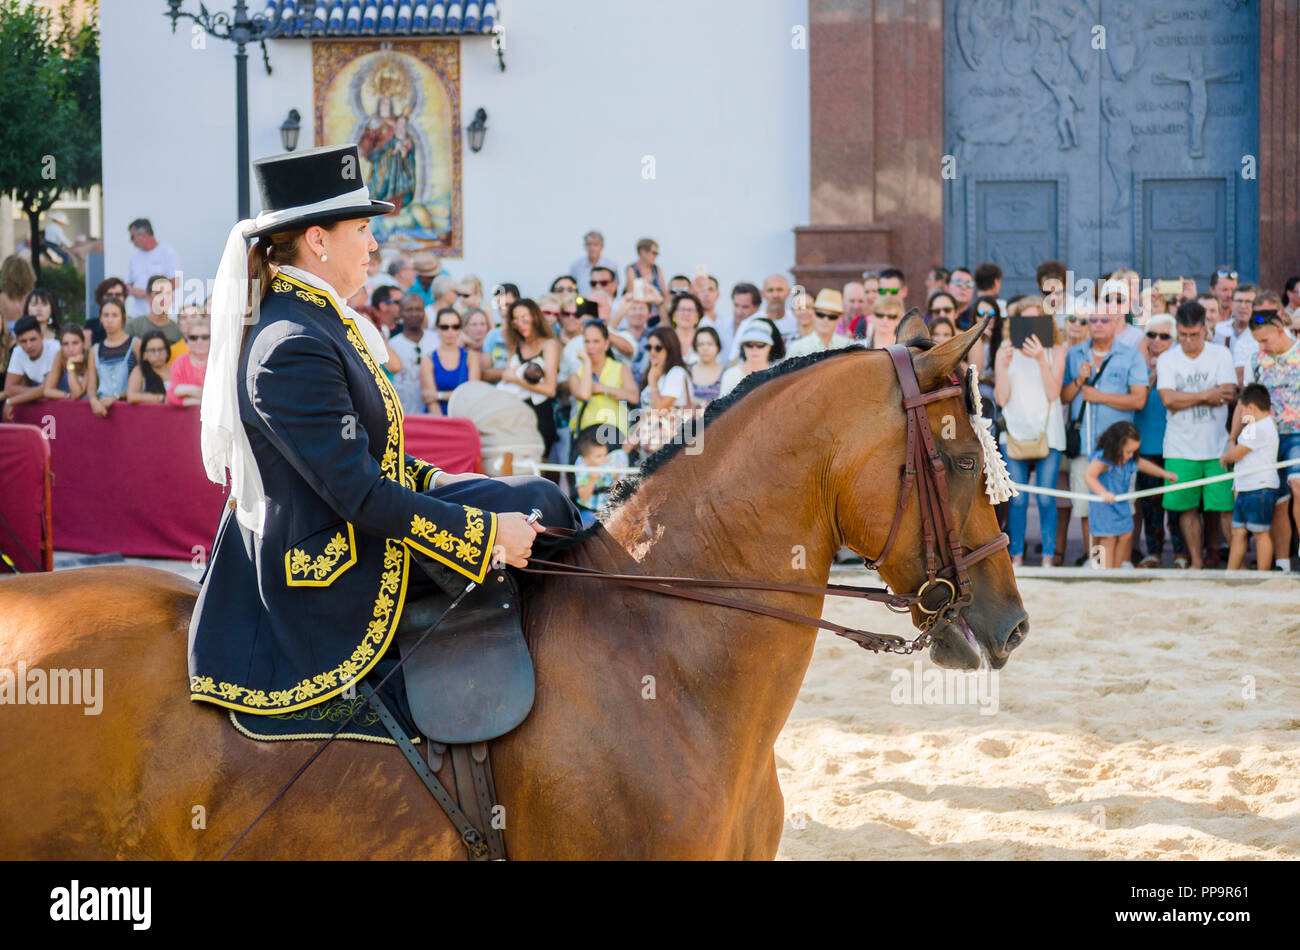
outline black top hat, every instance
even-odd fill
[[[316,148],[304,151],[259,159],[252,163],[262,203],[262,215],[280,212],[280,219],[255,230],[248,236],[256,237],[333,221],[387,214],[395,209],[392,203],[370,199],[368,192],[338,206],[321,210],[319,204],[366,188],[356,144],[343,144]],[[284,214],[301,208],[302,214]]]

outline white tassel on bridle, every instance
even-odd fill
[[[971,423],[980,441],[983,453],[986,492],[992,504],[999,504],[1018,494],[997,444],[992,435],[992,421],[978,412],[972,414]],[[968,370],[968,385],[972,394],[978,397],[979,389],[979,373],[974,365],[969,365]]]

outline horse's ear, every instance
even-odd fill
[[[984,330],[993,318],[991,315],[981,322],[951,339],[927,351],[917,354],[914,360],[915,369],[922,392],[937,388],[948,376],[956,371],[958,365],[980,338]]]
[[[930,340],[930,335],[919,308],[912,307],[907,313],[902,320],[896,332],[896,339],[905,346],[915,346],[920,340]]]

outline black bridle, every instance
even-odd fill
[[[961,395],[965,392],[954,376],[949,386],[921,394],[911,354],[905,346],[894,344],[887,348],[900,385],[907,425],[906,456],[894,519],[881,553],[866,563],[875,570],[893,548],[915,484],[919,501],[927,580],[913,594],[896,594],[882,588],[830,585],[823,587],[729,579],[618,574],[530,557],[526,572],[615,581],[628,586],[690,600],[730,607],[835,632],[874,652],[912,653],[930,645],[934,627],[956,621],[962,609],[973,602],[969,567],[1008,545],[1009,539],[1005,532],[975,550],[964,550],[953,514],[944,461],[938,450],[925,407],[933,402]],[[884,603],[889,609],[904,612],[915,606],[921,614],[920,635],[911,641],[892,635],[877,634],[765,605],[682,588],[686,587],[713,587],[851,597]],[[566,529],[547,529],[551,534],[572,534]]]

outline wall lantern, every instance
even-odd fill
[[[484,108],[477,108],[473,122],[466,128],[470,150],[476,154],[481,150],[485,138],[487,114]]]
[[[286,152],[293,152],[297,146],[300,130],[300,113],[295,109],[291,109],[286,119],[280,126],[281,143]]]

